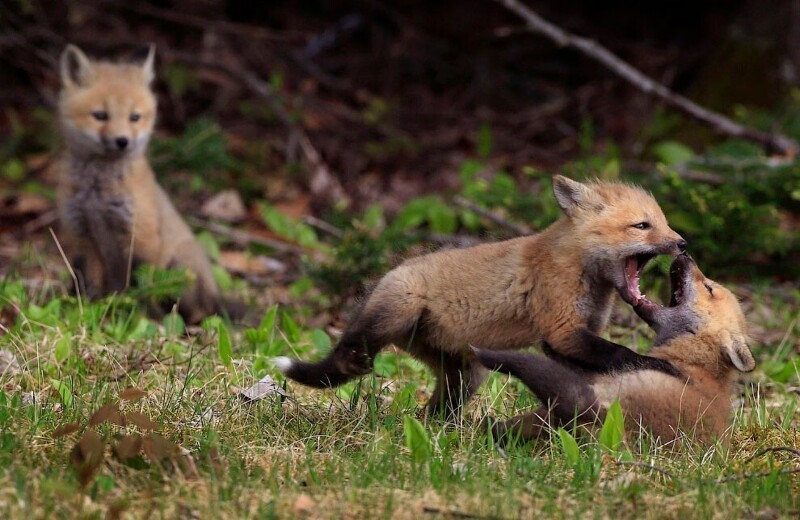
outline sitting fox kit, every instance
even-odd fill
[[[189,322],[196,322],[219,309],[219,293],[207,256],[156,180],[146,158],[146,151],[156,117],[156,99],[151,87],[154,76],[154,46],[150,47],[146,58],[142,64],[121,64],[91,61],[78,47],[67,45],[60,60],[62,87],[59,100],[59,114],[66,153],[60,169],[57,198],[60,221],[59,239],[78,278],[79,289],[90,298],[124,290],[129,285],[131,269],[140,262],[166,268],[184,268],[194,273],[196,280],[180,297],[179,310]]]
[[[687,244],[669,225],[654,197],[637,187],[614,183],[580,183],[558,175],[553,180],[554,195],[565,216],[539,234],[467,248],[447,250],[409,259],[382,278],[347,327],[337,346],[328,357],[314,364],[279,357],[274,363],[290,378],[313,387],[336,386],[371,371],[376,353],[391,343],[424,361],[436,373],[437,385],[428,407],[434,412],[446,405],[446,412],[455,411],[482,383],[486,371],[470,352],[470,344],[498,350],[525,348],[545,339],[570,354],[573,335],[582,327],[595,334],[602,330],[609,319],[615,290],[630,304],[642,300],[638,285],[639,273],[649,260],[659,254],[679,254]]]
[[[662,307],[642,298],[633,308],[658,334],[649,356],[636,355],[641,363],[631,363],[620,368],[611,356],[600,356],[591,371],[572,363],[568,356],[555,355],[556,359],[516,352],[497,352],[475,349],[479,361],[488,368],[504,372],[518,378],[530,388],[546,406],[538,410],[494,426],[497,437],[515,436],[525,439],[535,439],[546,433],[549,427],[565,425],[575,420],[579,424],[601,423],[610,404],[618,398],[626,419],[626,429],[635,431],[641,427],[664,442],[674,441],[686,432],[699,442],[727,441],[730,422],[732,377],[735,371],[748,372],[756,367],[748,346],[745,319],[736,297],[724,287],[706,278],[688,256],[682,254],[673,263],[671,270],[672,298],[669,307]],[[630,350],[584,332],[582,341],[574,342],[570,347],[596,355],[598,343],[608,352]],[[672,367],[672,371],[650,369],[647,359],[656,359]]]

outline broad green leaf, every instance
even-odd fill
[[[411,452],[412,458],[416,461],[423,461],[429,458],[432,454],[432,449],[430,437],[420,422],[415,418],[409,415],[404,415],[404,430],[406,445]]]
[[[566,430],[560,427],[558,430],[558,434],[562,451],[569,464],[574,467],[580,460],[580,449],[574,437]]]
[[[283,330],[288,340],[292,343],[297,343],[300,339],[300,330],[297,324],[288,314],[284,313],[282,316],[282,322]]]
[[[322,330],[318,329],[314,329],[311,334],[311,340],[312,344],[316,347],[318,352],[322,354],[326,354],[330,351],[331,347],[331,342],[330,338],[327,333]]]
[[[54,355],[57,362],[61,363],[68,359],[72,351],[72,341],[71,337],[67,336],[62,336],[56,343],[54,350]]]
[[[274,324],[277,316],[278,310],[278,305],[276,304],[269,308],[261,322],[259,326],[259,331],[270,332],[273,330]]]
[[[613,451],[618,449],[624,437],[624,416],[618,399],[608,409],[607,414],[599,435],[599,441],[601,445]]]
[[[232,346],[229,334],[227,328],[222,322],[217,325],[218,339],[218,350],[221,361],[227,366],[231,366],[232,354]]]
[[[674,141],[663,141],[653,147],[653,153],[662,161],[668,165],[672,165],[684,163],[690,161],[695,157],[695,153],[687,146],[681,143]]]
[[[65,383],[59,380],[51,379],[51,383],[59,395],[62,403],[66,407],[71,407],[73,403],[73,398],[70,387]]]

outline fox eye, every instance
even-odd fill
[[[129,118],[131,122],[137,122],[140,120],[141,116],[139,113],[132,113]]]
[[[713,296],[713,286],[712,286],[709,284],[704,284],[705,287],[708,291],[711,296]]]
[[[107,121],[108,119],[108,113],[105,111],[93,111],[92,114],[93,118],[99,121]]]
[[[651,228],[651,224],[647,222],[639,222],[641,223],[633,224],[631,227],[642,230],[650,229]]]

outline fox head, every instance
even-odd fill
[[[660,254],[676,255],[685,250],[687,243],[681,236],[670,228],[661,208],[652,196],[641,188],[626,184],[596,182],[582,183],[557,175],[553,179],[553,187],[556,201],[572,224],[574,231],[568,239],[574,243],[583,262],[584,269],[613,285],[626,302],[633,305],[643,297],[639,288],[640,273],[650,259]]]
[[[62,85],[59,101],[59,108],[62,131],[67,146],[71,153],[84,158],[94,157],[119,158],[144,152],[154,127],[157,102],[150,85],[154,77],[155,46],[150,44],[147,56],[142,63],[122,64],[92,61],[76,46],[68,45],[61,55],[60,70]]]
[[[723,286],[705,277],[691,257],[685,254],[677,257],[670,268],[672,294],[669,306],[665,308],[644,298],[633,310],[656,331],[655,345],[666,347],[670,352],[670,357],[701,366],[713,374],[724,376],[732,369],[747,373],[755,368],[755,361],[749,348],[746,321],[740,305],[734,294]]]

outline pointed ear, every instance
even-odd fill
[[[75,45],[69,44],[62,53],[60,61],[60,69],[62,85],[68,88],[79,86],[85,86],[91,79],[93,72],[93,67],[91,62],[87,56]]]
[[[559,206],[565,214],[571,217],[575,216],[578,210],[583,210],[591,208],[598,208],[602,207],[602,203],[597,200],[597,196],[593,189],[585,184],[575,181],[561,175],[557,175],[553,177],[553,188],[555,197]]]
[[[732,335],[723,345],[723,352],[728,358],[735,368],[741,372],[751,372],[755,367],[755,361],[751,352],[747,344],[746,338],[742,335]]]
[[[149,84],[154,80],[155,76],[155,54],[156,48],[155,44],[152,43],[147,46],[147,53],[141,66],[142,70],[143,77],[146,83]]]

